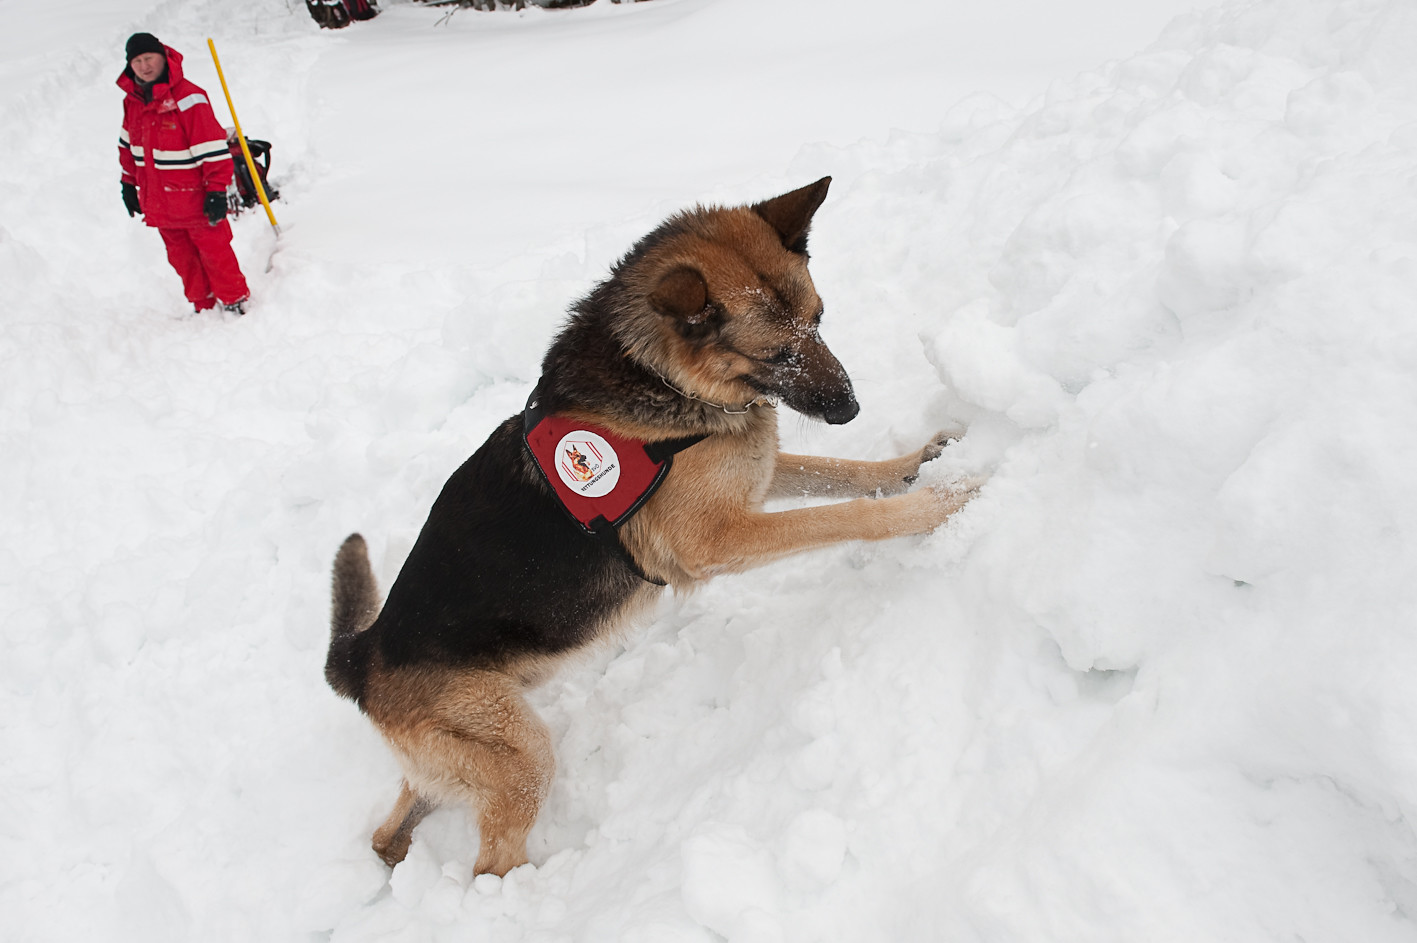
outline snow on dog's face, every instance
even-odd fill
[[[800,414],[832,423],[849,422],[859,410],[848,375],[817,332],[825,308],[808,274],[806,242],[812,216],[825,197],[830,177],[754,206],[725,209],[697,209],[669,221],[663,241],[646,256],[648,306],[660,317],[664,338],[659,359],[671,382],[704,398],[723,404],[743,404],[763,395],[776,398]]]

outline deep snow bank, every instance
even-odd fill
[[[502,884],[465,879],[471,847],[455,828],[426,839],[387,897],[342,925],[336,939],[363,939],[408,920],[433,939],[485,929],[507,937],[701,939],[702,927],[729,939],[1408,939],[1415,928],[1414,753],[1412,526],[1417,365],[1409,310],[1417,283],[1413,202],[1417,154],[1413,11],[1395,3],[1255,3],[1177,22],[1149,52],[1052,91],[1042,107],[1016,123],[965,105],[944,136],[834,154],[864,174],[820,219],[813,254],[832,312],[828,336],[863,377],[868,413],[844,438],[862,452],[906,444],[912,432],[956,417],[973,420],[971,435],[937,472],[997,465],[995,484],[951,530],[919,544],[840,551],[711,587],[605,666],[542,694],[558,733],[563,773],[539,839],[547,862]],[[800,432],[813,448],[840,448],[841,436]]]
[[[239,323],[172,321],[150,286],[168,277],[149,242],[121,239],[102,200],[5,184],[26,209],[0,235],[0,280],[22,305],[0,334],[0,575],[0,731],[4,747],[1,905],[20,939],[647,940],[1409,940],[1417,907],[1417,700],[1405,678],[1413,664],[1417,369],[1411,302],[1417,295],[1417,14],[1404,2],[1276,2],[1236,4],[1175,23],[1150,50],[1066,84],[1022,117],[983,99],[948,110],[941,133],[804,153],[779,189],[829,169],[842,181],[816,222],[813,268],[829,307],[826,335],[858,380],[864,415],[840,431],[785,423],[790,447],[865,456],[905,448],[955,418],[973,428],[931,474],[996,468],[987,493],[948,529],[927,539],[825,552],[715,583],[536,694],[555,735],[561,775],[532,843],[536,867],[473,881],[475,835],[460,809],[435,813],[391,879],[366,846],[397,785],[393,764],[364,721],[320,684],[329,556],[348,530],[365,530],[387,586],[445,475],[525,395],[557,313],[650,218],[623,222],[501,264],[341,258],[301,220],[334,166],[320,139],[292,130],[287,237],[261,281],[259,314]],[[307,26],[253,14],[234,49],[294,80],[345,64],[319,65]],[[59,108],[108,130],[117,106],[78,78],[46,85],[33,115]],[[52,180],[109,179],[110,131],[76,131]],[[206,6],[159,4],[157,24],[198,31],[216,22]],[[315,100],[291,95],[278,126],[319,127]],[[259,271],[268,251],[260,224],[242,229],[243,251]]]

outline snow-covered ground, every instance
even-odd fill
[[[967,941],[1411,943],[1417,930],[1417,66],[1417,7],[1408,0],[1239,0],[1165,22],[1188,4],[948,4],[932,0],[669,0],[559,12],[476,14],[388,2],[380,19],[321,34],[296,0],[0,0],[0,754],[0,937],[30,941]],[[367,722],[323,684],[330,559],[348,531],[364,532],[386,588],[448,473],[525,397],[561,314],[636,237],[678,206],[768,197],[829,172],[837,179],[813,229],[813,273],[829,308],[824,334],[855,378],[863,414],[845,428],[785,422],[790,449],[867,457],[902,451],[953,420],[972,428],[926,475],[992,471],[981,498],[934,536],[823,551],[713,583],[535,693],[555,739],[559,774],[522,870],[472,879],[476,827],[461,809],[440,809],[421,826],[408,859],[390,874],[367,847],[398,786],[396,765]],[[192,78],[220,97],[204,39],[216,39],[246,133],[274,140],[280,240],[257,212],[236,220],[238,250],[257,299],[246,319],[190,318],[156,237],[120,207],[116,155],[122,40],[146,28],[186,53]]]

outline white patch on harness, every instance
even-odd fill
[[[564,483],[576,492],[586,497],[601,497],[611,492],[619,482],[621,471],[618,455],[606,440],[597,434],[583,430],[576,430],[562,437],[557,446],[555,455],[557,471]]]

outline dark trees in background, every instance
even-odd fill
[[[529,5],[550,9],[558,9],[588,6],[597,0],[420,0],[431,5],[453,6],[488,11],[500,9],[520,10]],[[643,2],[643,0],[608,0],[613,3]]]
[[[355,20],[372,19],[379,11],[373,0],[304,0],[310,15],[322,28],[337,29],[345,27]],[[551,9],[558,9],[588,6],[597,0],[419,0],[431,5],[491,11],[499,9],[510,10],[522,10],[528,5]],[[643,0],[608,0],[613,3],[643,2]]]

